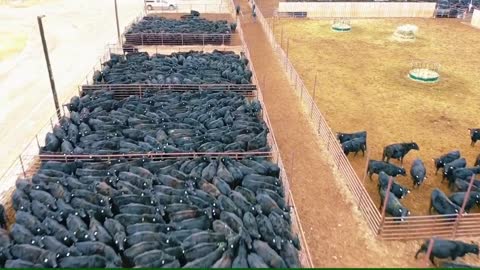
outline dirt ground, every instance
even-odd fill
[[[404,205],[411,210],[412,215],[426,215],[432,188],[440,187],[446,193],[451,194],[446,183],[440,184],[441,175],[435,176],[432,158],[437,157],[446,152],[456,149],[466,158],[468,166],[472,166],[476,156],[480,153],[480,144],[470,148],[470,140],[467,128],[478,127],[480,123],[475,116],[480,113],[480,86],[477,79],[480,71],[480,36],[477,30],[454,20],[408,19],[382,20],[352,20],[352,33],[335,33],[330,30],[331,21],[298,20],[280,20],[276,25],[278,40],[283,29],[284,47],[289,39],[289,56],[311,92],[317,75],[316,101],[334,131],[347,132],[366,130],[368,134],[369,159],[380,160],[384,146],[393,143],[416,141],[421,151],[412,151],[405,157],[404,166],[407,171],[407,177],[397,177],[398,182],[410,188],[414,185],[408,173],[414,158],[421,158],[427,168],[428,178],[420,189],[413,190],[403,201]],[[406,77],[413,61],[426,61],[440,64],[441,81],[436,84],[424,84],[411,81]],[[407,23],[419,26],[418,39],[413,43],[401,43],[393,41],[390,38],[396,26]],[[352,153],[349,158],[359,176],[363,177],[365,168],[365,157],[360,156],[354,157]],[[365,184],[375,203],[379,204],[376,175],[373,181],[366,179]]]

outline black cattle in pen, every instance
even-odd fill
[[[471,141],[471,146],[473,147],[475,145],[476,141],[480,140],[480,128],[470,128],[467,130],[469,130]]]
[[[409,142],[411,143],[398,143],[389,145],[384,148],[382,157],[382,161],[386,161],[388,163],[391,158],[399,160],[403,165],[403,160],[405,155],[411,150],[419,150],[417,143],[413,142]]]
[[[455,160],[460,158],[461,154],[460,155],[460,151],[456,150],[447,153],[437,158],[435,158],[433,159],[435,167],[436,168],[435,175],[437,175],[438,171],[440,168],[444,168],[445,164],[449,163]]]
[[[479,255],[479,248],[478,244],[473,243],[470,244],[459,241],[448,240],[444,239],[434,238],[434,242],[432,250],[429,259],[433,265],[436,265],[433,258],[439,258],[443,259],[450,258],[454,260],[459,257],[463,257],[467,254],[471,253],[474,254]],[[415,259],[417,259],[420,253],[426,253],[428,249],[431,240],[426,240],[421,246],[419,250],[415,253]]]

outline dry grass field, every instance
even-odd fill
[[[289,57],[311,92],[317,74],[316,102],[334,131],[347,132],[367,130],[369,153],[364,157],[351,154],[349,158],[358,175],[363,178],[366,158],[380,160],[384,146],[393,143],[416,141],[421,150],[409,152],[404,161],[407,177],[398,177],[396,181],[412,189],[412,182],[408,173],[413,160],[418,157],[422,159],[427,167],[428,179],[418,190],[413,190],[403,201],[404,205],[411,210],[412,215],[426,215],[432,188],[439,187],[450,195],[446,182],[442,184],[440,175],[434,175],[432,158],[457,148],[467,160],[467,166],[473,166],[474,159],[480,151],[480,143],[472,148],[467,128],[480,127],[478,117],[480,110],[480,31],[455,20],[443,19],[400,19],[352,20],[352,33],[337,33],[330,30],[331,20],[290,20],[282,19],[275,22],[275,32],[279,41],[283,27],[283,46],[285,50],[289,38]],[[411,81],[406,77],[413,61],[426,61],[440,64],[441,81],[436,84],[424,84]],[[417,25],[420,29],[415,43],[401,43],[393,41],[391,37],[396,27],[407,23]],[[376,176],[373,181],[366,179],[365,184],[375,203],[379,204]]]
[[[6,32],[0,31],[0,61],[2,61],[16,54],[21,52],[25,46],[27,41],[27,35],[24,33],[10,32]]]

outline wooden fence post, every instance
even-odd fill
[[[389,179],[388,185],[386,191],[385,197],[383,203],[383,207],[381,213],[381,220],[377,234],[378,235],[380,235],[383,228],[384,222],[385,222],[386,210],[390,193],[390,191],[393,181],[393,177],[390,176]]]
[[[462,217],[465,210],[465,208],[466,204],[470,197],[471,190],[474,182],[475,176],[475,174],[473,174],[470,180],[468,188],[464,198],[460,212],[457,215],[457,216],[453,230],[452,235],[453,238],[455,238],[460,220]]]

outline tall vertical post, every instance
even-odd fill
[[[280,46],[283,50],[283,32],[284,28],[282,26],[280,38],[281,39]]]
[[[368,172],[369,155],[369,154],[367,151],[367,156],[365,164],[365,171],[363,179],[363,183],[365,182]]]
[[[431,252],[432,252],[435,240],[435,239],[436,238],[432,237],[429,242],[429,246],[428,246],[426,254],[424,259],[425,267],[430,267],[430,263],[429,259]]]
[[[385,192],[385,197],[383,203],[383,207],[381,213],[381,222],[379,226],[378,235],[380,235],[385,221],[386,211],[390,194],[390,190],[392,186],[393,181],[393,177],[389,177],[389,180],[386,191]]]
[[[42,42],[43,49],[47,66],[49,77],[55,107],[57,116],[60,121],[61,118],[61,114],[55,84],[52,72],[51,67],[46,41],[43,28],[42,19],[44,15],[40,16],[37,16],[37,19]]]
[[[314,82],[313,93],[312,102],[311,106],[310,117],[312,116],[314,104],[315,102],[316,90],[317,78],[317,74],[316,72]]]
[[[120,47],[122,47],[122,43],[120,31],[119,22],[118,13],[117,0],[114,0],[115,11],[116,21],[117,32],[118,40],[118,45],[119,43]]]
[[[469,185],[466,192],[462,205],[460,212],[457,215],[457,216],[454,227],[452,237],[455,238],[458,225],[464,213],[466,205],[470,197],[471,190],[475,179],[475,174],[473,174],[470,180]]]

